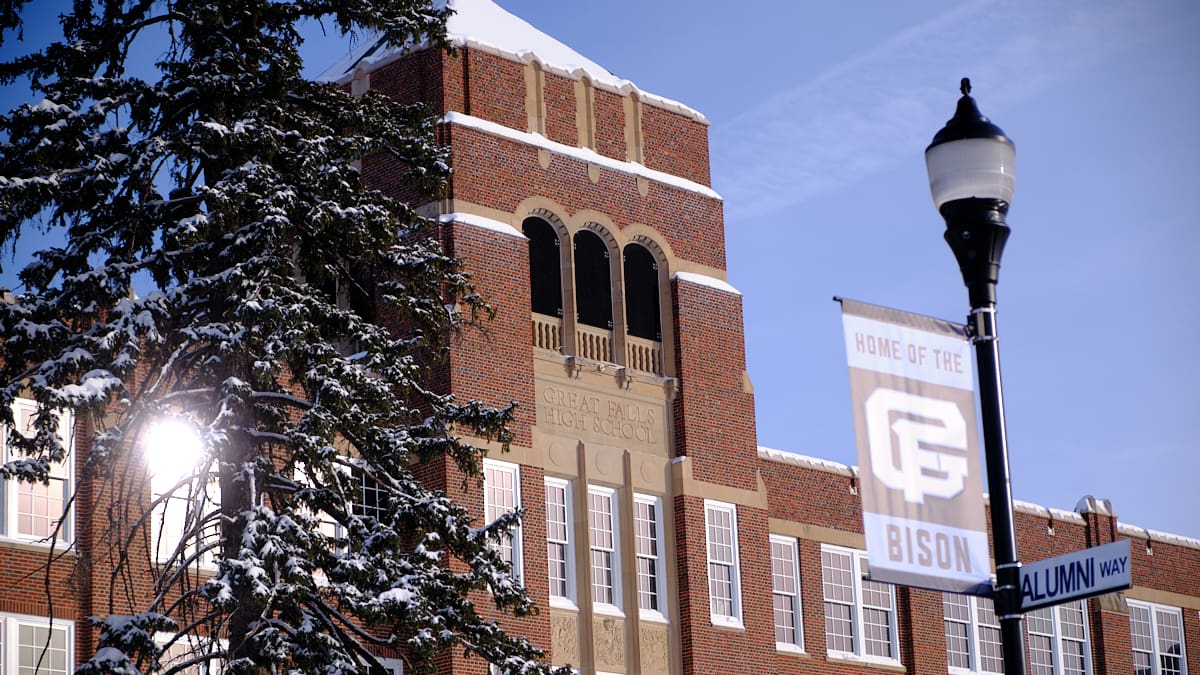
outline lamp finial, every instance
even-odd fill
[[[965,96],[969,95],[971,90],[971,86],[969,78],[965,77],[961,79],[960,89],[961,93]]]

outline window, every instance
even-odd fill
[[[502,515],[516,511],[520,505],[519,484],[519,467],[515,464],[488,459],[484,459],[485,521],[490,523]],[[496,545],[503,560],[511,565],[513,576],[519,580],[522,576],[521,535],[519,528],[514,528],[502,536]]]
[[[545,481],[546,498],[548,583],[551,603],[567,604],[574,608],[575,589],[574,578],[574,560],[572,544],[572,514],[570,484],[567,480],[547,477]]]
[[[181,482],[180,477],[151,475],[152,499],[158,503],[151,515],[151,547],[154,551],[154,561],[164,564],[196,565],[205,569],[215,569],[214,549],[219,539],[220,490],[215,475],[197,476]]]
[[[705,499],[705,513],[711,620],[715,624],[742,627],[742,615],[738,561],[736,510],[734,505]]]
[[[574,245],[575,257],[574,261],[577,321],[582,324],[605,329],[613,328],[610,256],[609,249],[603,240],[591,230],[579,230],[574,237]]]
[[[150,515],[150,546],[155,562],[168,565],[197,565],[212,570],[214,561],[213,550],[219,540],[220,489],[211,462],[207,459],[203,440],[194,422],[185,417],[164,416],[150,424],[141,440],[144,458],[149,476],[154,507]]]
[[[359,491],[359,499],[352,505],[354,514],[364,518],[372,518],[381,522],[385,520],[388,507],[388,491],[366,470],[356,466],[352,470],[355,488]]]
[[[68,675],[74,671],[73,647],[74,639],[72,622],[56,619],[52,623],[46,618],[21,615],[0,614],[0,671],[17,675]]]
[[[830,656],[890,663],[899,663],[894,596],[892,585],[865,579],[866,556],[864,552],[831,546],[822,546],[822,573],[827,646]]]
[[[529,242],[529,264],[531,311],[540,314],[561,317],[563,313],[560,244],[560,239],[553,226],[541,218],[531,217],[523,221],[523,231]]]
[[[589,503],[589,527],[593,601],[596,611],[620,612],[620,580],[618,568],[618,555],[614,524],[617,519],[614,489],[590,485],[588,493]]]
[[[1135,675],[1186,675],[1187,669],[1184,646],[1182,613],[1179,608],[1127,599],[1130,615],[1131,637]]]
[[[1029,643],[1029,675],[1087,675],[1090,671],[1090,664],[1085,603],[1082,599],[1055,606],[1047,607],[1025,613]]]
[[[650,251],[638,244],[628,244],[624,250],[624,276],[627,331],[631,336],[657,341],[662,340],[659,291],[659,266]]]
[[[952,593],[943,593],[944,623],[948,665],[952,673],[966,672],[979,673],[1003,673],[1003,660],[999,624],[994,612],[992,599]]]
[[[800,585],[798,547],[794,538],[771,535],[770,546],[775,637],[777,649],[792,651],[803,651],[802,618],[800,608]]]
[[[0,535],[16,539],[49,542],[53,536],[60,542],[71,540],[69,515],[65,510],[71,492],[74,416],[65,412],[60,415],[57,435],[67,446],[67,460],[62,463],[51,463],[48,483],[20,481],[14,479],[0,480],[0,511],[4,515],[0,522]],[[12,406],[17,432],[28,439],[34,437],[37,414],[36,402],[26,399],[16,399]],[[27,458],[3,429],[0,429],[0,461],[5,462]]]
[[[666,620],[662,550],[661,498],[653,496],[634,495],[634,523],[638,592],[638,606],[642,617],[657,620]]]

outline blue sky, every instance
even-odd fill
[[[681,0],[613,0],[564,3],[556,0],[499,0],[501,5],[645,90],[684,102],[709,116],[713,183],[725,201],[729,280],[744,293],[748,364],[755,391],[760,445],[857,464],[837,295],[962,321],[968,300],[928,190],[923,149],[954,111],[960,77],[971,76],[978,105],[1017,143],[1017,184],[999,290],[999,328],[1015,498],[1069,511],[1084,494],[1110,499],[1123,522],[1200,538],[1199,350],[1196,283],[1186,271],[1200,249],[1200,230],[1190,198],[1200,184],[1200,42],[1200,4],[1153,0],[847,3]]]
[[[498,0],[501,5],[647,91],[684,102],[709,116],[714,188],[724,196],[730,282],[744,293],[748,363],[756,394],[759,444],[851,464],[857,464],[837,295],[955,320],[965,317],[967,297],[928,192],[922,151],[954,110],[959,77],[970,76],[980,108],[1013,138],[1017,147],[1017,185],[999,290],[999,323],[1014,493],[1018,499],[1069,511],[1084,494],[1110,499],[1122,521],[1200,539],[1200,436],[1196,429],[1200,359],[1195,279],[1184,273],[1200,249],[1200,229],[1190,197],[1200,183],[1200,42],[1200,5],[1182,0],[822,2],[675,0]],[[312,40],[306,51],[314,74],[345,52],[342,40]]]

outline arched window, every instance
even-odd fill
[[[599,236],[589,230],[580,230],[574,235],[575,276],[577,321],[582,324],[602,328],[612,329],[612,307],[610,259],[608,247]]]
[[[661,327],[659,287],[659,268],[654,256],[645,247],[638,244],[628,244],[624,250],[624,268],[625,302],[627,329],[629,335],[650,340],[662,341]]]
[[[561,317],[563,312],[560,254],[560,240],[553,226],[541,218],[529,217],[524,220],[523,225],[524,234],[529,240],[529,262],[531,311],[539,314]]]

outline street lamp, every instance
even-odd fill
[[[956,258],[969,295],[971,309],[967,327],[976,351],[984,444],[990,498],[993,541],[997,580],[993,595],[996,613],[1000,623],[1006,675],[1026,675],[1026,663],[1020,606],[1020,566],[1015,531],[1003,405],[995,311],[996,289],[1002,252],[1011,230],[1004,221],[1014,190],[1015,166],[1015,146],[1002,130],[981,114],[970,92],[970,81],[963,77],[955,116],[935,135],[925,154],[933,200],[946,222],[945,238]]]

